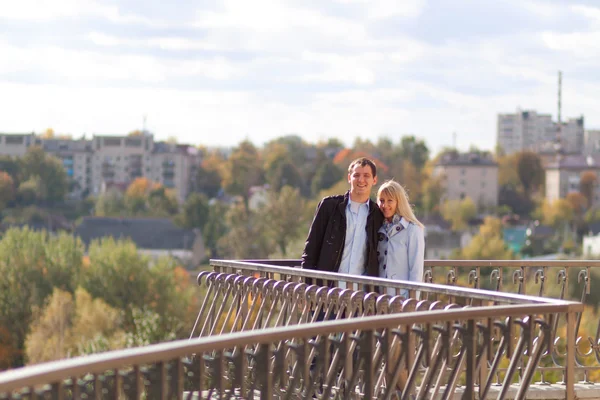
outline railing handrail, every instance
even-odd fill
[[[566,267],[600,267],[600,260],[529,260],[525,259],[517,260],[476,260],[444,259],[424,259],[424,267],[515,267]],[[241,260],[244,261],[256,262],[258,263],[267,262],[270,264],[293,264],[300,265],[301,259],[257,259],[253,260]]]
[[[430,293],[439,293],[454,296],[459,296],[488,301],[497,301],[516,304],[566,304],[576,307],[580,306],[579,302],[511,293],[507,293],[488,290],[421,282],[416,282],[397,280],[366,276],[361,276],[314,270],[263,264],[257,262],[225,260],[218,260],[210,259],[210,265],[219,267],[247,269],[252,268],[257,272],[263,272],[276,273],[314,279],[341,281],[363,285],[370,285],[374,286],[383,285],[387,287],[420,291],[426,291]],[[199,273],[198,280],[202,277],[204,273]]]
[[[34,365],[0,373],[0,393],[62,380],[71,377],[97,373],[132,365],[141,365],[160,362],[165,362],[194,353],[220,350],[252,344],[260,344],[286,340],[292,337],[309,337],[362,330],[393,328],[403,325],[421,324],[435,322],[449,322],[458,320],[547,314],[577,312],[583,309],[583,304],[564,301],[558,304],[532,304],[506,305],[491,307],[469,307],[458,309],[436,310],[372,316],[264,329],[260,331],[248,331],[170,342],[123,350],[115,351]]]

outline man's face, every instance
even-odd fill
[[[377,178],[373,176],[372,170],[369,165],[363,166],[359,165],[355,165],[348,175],[348,181],[350,184],[350,190],[351,194],[361,197],[369,197],[373,186],[377,182]]]

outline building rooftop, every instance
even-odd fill
[[[570,155],[566,155],[558,156],[553,160],[549,161],[546,166],[546,169],[574,169],[578,170],[591,169],[600,169],[600,155],[591,155],[589,156],[572,154]]]
[[[194,230],[178,227],[170,219],[164,218],[124,218],[102,217],[85,217],[80,225],[75,228],[75,235],[79,236],[87,246],[93,240],[108,236],[112,237],[117,240],[119,239],[130,238],[140,249],[185,250],[191,250],[197,234]]]
[[[450,151],[443,154],[438,161],[437,165],[446,166],[497,166],[497,164],[492,157],[490,153],[484,152],[483,153],[477,152],[460,153],[455,151]]]

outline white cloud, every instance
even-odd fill
[[[28,131],[48,128],[73,133],[123,133],[141,126],[142,115],[148,114],[148,127],[163,138],[176,134],[182,142],[232,145],[247,137],[257,143],[294,131],[310,141],[317,141],[320,135],[337,136],[350,145],[357,136],[376,138],[381,135],[417,134],[424,137],[434,150],[451,143],[451,132],[457,132],[459,146],[466,149],[471,144],[490,149],[494,147],[496,112],[513,112],[518,106],[550,113],[556,108],[556,71],[565,58],[571,68],[595,66],[600,62],[596,43],[600,43],[597,30],[563,33],[552,31],[522,35],[513,31],[508,20],[505,31],[494,35],[473,35],[466,39],[455,39],[441,26],[428,26],[428,33],[410,37],[401,22],[385,35],[390,16],[413,27],[441,0],[338,0],[339,4],[329,10],[321,3],[311,6],[300,0],[293,3],[271,0],[247,2],[223,0],[216,11],[169,15],[173,30],[153,29],[167,26],[160,20],[124,13],[122,8],[95,0],[71,0],[43,1],[25,0],[0,10],[0,18],[32,22],[69,18],[76,22],[81,16],[97,16],[119,24],[143,24],[145,28],[130,35],[108,27],[90,26],[88,31],[66,33],[87,40],[83,46],[49,36],[15,42],[10,31],[0,38],[0,93],[0,131]],[[587,127],[600,126],[596,108],[600,82],[582,82],[568,75],[563,95],[566,117],[585,113]],[[558,18],[569,7],[528,0],[523,6],[545,20]],[[600,24],[599,11],[593,7],[573,6],[570,10]],[[50,81],[57,85],[7,82],[17,76],[22,81]],[[335,14],[336,7],[347,7],[344,13]],[[449,14],[447,23],[457,23]],[[506,6],[522,7],[515,2]]]
[[[92,0],[21,0],[9,2],[0,7],[0,18],[28,21],[47,21],[65,18],[73,19],[85,16],[98,16],[117,23],[140,23],[157,26],[161,25],[140,16],[122,14],[117,6],[105,4]]]
[[[344,4],[359,5],[363,7],[366,15],[372,19],[376,19],[394,17],[398,16],[403,17],[415,17],[421,14],[425,8],[427,1],[425,0],[406,0],[402,1],[394,0],[335,0],[339,3]]]

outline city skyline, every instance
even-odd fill
[[[47,128],[78,137],[84,134],[123,134],[142,127],[147,115],[147,129],[155,133],[158,141],[175,135],[180,142],[213,146],[232,146],[247,138],[259,145],[273,138],[295,133],[311,143],[323,138],[337,138],[350,146],[355,138],[397,137],[412,134],[424,139],[433,152],[452,145],[455,131],[459,150],[475,147],[492,150],[496,143],[497,114],[514,112],[518,108],[549,114],[556,120],[557,72],[563,70],[563,120],[584,115],[586,129],[600,129],[597,95],[600,91],[599,56],[596,43],[600,40],[600,8],[594,1],[509,1],[496,3],[459,0],[451,2],[416,0],[401,2],[390,1],[342,0],[327,2],[223,1],[214,6],[185,0],[173,5],[161,2],[70,0],[46,1],[27,0],[11,3],[0,10],[0,49],[4,61],[0,67],[0,129],[4,132],[41,132]]]

